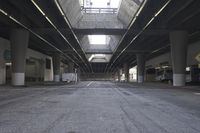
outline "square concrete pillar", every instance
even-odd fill
[[[138,83],[143,83],[144,81],[145,67],[145,57],[144,53],[139,53],[136,55],[137,61],[137,79]]]
[[[129,65],[126,63],[125,62],[123,66],[124,70],[125,78],[125,82],[129,82]]]
[[[11,45],[12,69],[12,85],[17,86],[21,86],[25,85],[25,69],[26,57],[26,53],[28,45],[29,39],[29,31],[28,31],[24,29],[13,29],[11,32],[10,39]]]
[[[57,52],[53,54],[53,65],[54,79],[55,82],[60,82],[60,69],[61,57],[60,53],[57,53]]]
[[[186,60],[187,55],[187,51],[188,37],[188,33],[185,31],[174,31],[170,33],[170,37],[171,51],[172,64],[173,70],[173,85],[176,86],[185,86],[185,74],[186,64],[187,58]]]

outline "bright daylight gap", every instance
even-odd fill
[[[88,36],[90,44],[93,45],[106,45],[106,35],[90,35]]]
[[[119,6],[119,4],[121,0],[88,0],[84,0],[85,3],[84,4],[85,7],[98,8],[118,8]],[[89,5],[88,2],[89,1]]]

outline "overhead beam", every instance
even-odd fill
[[[126,29],[76,29],[74,30],[76,35],[121,35],[125,34]],[[175,29],[149,29],[145,31],[144,30],[143,35],[148,36],[156,35],[157,36],[161,35],[165,35],[169,33],[171,31]],[[56,34],[58,33],[54,30],[56,29],[50,28],[31,28],[33,31],[39,34]],[[62,31],[68,35],[72,34],[71,33],[69,29],[63,28],[58,30]],[[135,34],[142,30],[140,29],[135,29],[131,31],[127,34]],[[183,28],[182,30],[184,30]]]
[[[113,54],[113,52],[107,51],[87,51],[84,53],[89,54]]]
[[[77,34],[86,35],[91,35],[93,34],[98,35],[96,34],[102,35],[100,34],[107,35],[121,35],[125,34],[125,33],[127,29],[103,29],[99,28],[101,29],[97,28],[93,28],[95,29],[74,29],[75,34],[79,35]]]

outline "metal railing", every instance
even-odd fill
[[[81,10],[83,13],[103,13],[116,14],[118,10],[118,8],[90,8],[82,7]]]

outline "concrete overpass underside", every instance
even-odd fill
[[[40,1],[32,0],[28,1],[20,0],[19,2],[9,0],[1,2],[1,32],[1,36],[4,38],[9,40],[12,29],[25,29],[30,32],[29,42],[28,47],[47,55],[53,56],[55,52],[60,53],[62,61],[66,64],[69,62],[73,62],[75,64],[75,68],[80,68],[80,71],[84,73],[91,73],[99,71],[99,67],[103,67],[99,73],[117,73],[118,68],[122,68],[127,63],[129,68],[137,65],[136,55],[142,53],[146,56],[145,60],[149,60],[155,57],[171,51],[171,45],[174,40],[170,40],[170,35],[172,32],[179,31],[187,32],[188,44],[198,41],[199,32],[198,31],[198,22],[197,18],[199,14],[197,9],[199,4],[198,1],[187,1],[179,2],[167,0],[155,2],[156,1],[128,0],[119,1],[119,4],[117,8],[113,8],[112,3],[107,3],[107,7],[94,8],[95,2],[90,2],[88,5],[88,0],[83,1],[73,0],[60,0]],[[93,38],[99,36],[104,36],[104,38],[97,39]]]
[[[200,133],[200,89],[200,8],[200,0],[0,0],[0,133]]]

